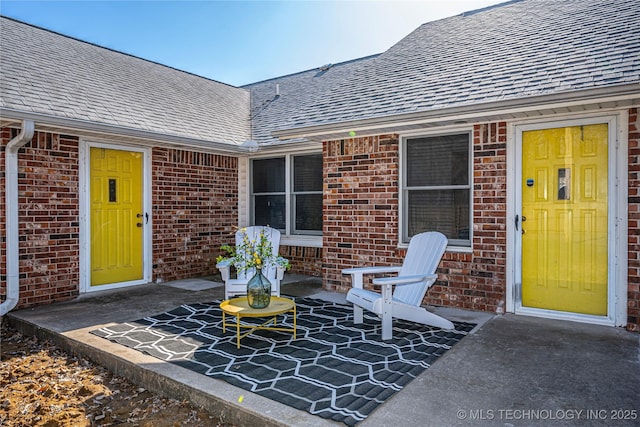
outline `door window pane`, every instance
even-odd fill
[[[558,168],[558,200],[571,200],[571,168]]]

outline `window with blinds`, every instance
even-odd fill
[[[403,241],[408,242],[412,236],[424,231],[439,231],[446,235],[451,246],[470,246],[471,238],[471,192],[470,133],[454,134],[419,137],[411,137],[403,139],[403,162]]]
[[[253,221],[253,225],[268,225],[271,227],[282,230],[286,230],[286,199],[285,166],[285,157],[280,158],[275,158],[255,160],[252,163],[252,185]]]
[[[293,172],[292,181],[293,185],[292,200],[294,217],[292,234],[321,234],[322,228],[322,154],[315,155],[309,155],[293,156]]]
[[[251,163],[251,188],[252,221],[253,225],[267,225],[281,230],[288,234],[313,235],[321,235],[322,229],[322,154],[306,154],[264,159],[254,159]]]

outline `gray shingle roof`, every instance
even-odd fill
[[[0,21],[1,52],[0,61],[0,107],[66,118],[76,119],[211,142],[239,143],[250,138],[249,113],[249,93],[244,90],[81,41],[2,17]]]
[[[336,64],[329,64],[325,66],[244,86],[251,92],[251,110],[253,139],[262,144],[278,142],[271,135],[271,130],[290,120],[295,120],[301,106],[313,106],[321,104],[324,97],[338,85],[351,79],[355,73],[371,64],[377,56],[376,55]]]
[[[287,114],[281,111],[278,115],[279,122],[268,124],[274,129],[286,129],[343,122],[535,96],[606,87],[640,81],[640,2],[636,0],[524,0],[504,4],[424,24],[388,50],[362,67],[324,93],[312,99],[305,98]]]
[[[325,70],[314,69],[237,88],[1,17],[0,107],[89,121],[210,142],[239,143],[251,138],[261,143],[275,143],[270,132],[425,112],[546,95],[568,94],[583,90],[613,87],[640,81],[640,2],[636,0],[518,0],[425,24],[382,54],[337,64]],[[276,83],[280,93],[276,98]]]

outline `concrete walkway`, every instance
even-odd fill
[[[640,336],[621,329],[510,315],[500,316],[441,308],[437,313],[450,319],[479,323],[477,328],[416,379],[372,413],[360,426],[531,426],[564,425],[587,426],[640,426]],[[92,335],[88,332],[110,324],[124,322],[167,311],[183,303],[204,302],[222,298],[223,290],[220,284],[203,278],[169,283],[85,294],[73,301],[11,312],[7,316],[12,325],[24,333],[51,339],[68,351],[80,354],[152,391],[180,399],[186,399],[213,412],[223,412],[225,421],[241,426],[331,426],[340,425],[239,389],[219,380],[212,379]],[[281,292],[293,296],[308,296],[345,303],[344,295],[321,291],[318,280],[289,274]]]

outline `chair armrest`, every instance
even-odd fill
[[[220,269],[220,268],[229,267],[231,266],[232,260],[228,259],[223,259],[225,260],[222,260],[216,264],[216,267]]]
[[[229,280],[230,276],[230,272],[231,262],[230,260],[225,260],[216,264],[216,266],[219,270],[221,274],[222,278],[222,279],[225,283]]]
[[[342,274],[350,274],[352,277],[352,287],[358,289],[363,289],[363,275],[366,274],[396,273],[400,272],[402,267],[400,266],[373,266],[375,267],[370,267],[350,268],[342,270]]]
[[[289,267],[289,260],[281,256],[277,256],[273,264],[276,268],[276,279],[278,280],[282,280],[284,276],[284,274]]]
[[[396,273],[401,271],[402,266],[375,266],[371,267],[347,268],[342,270],[342,274],[368,274],[391,273]]]
[[[411,284],[422,281],[429,280],[433,280],[437,279],[437,274],[431,275],[414,275],[393,277],[377,278],[373,279],[372,283],[375,285],[396,285],[398,286]]]
[[[388,304],[388,308],[392,302],[393,296],[392,290],[393,285],[399,286],[412,284],[418,282],[430,280],[434,283],[437,278],[437,274],[431,275],[413,275],[394,277],[377,278],[372,281],[373,285],[381,286],[382,302],[383,306]]]

